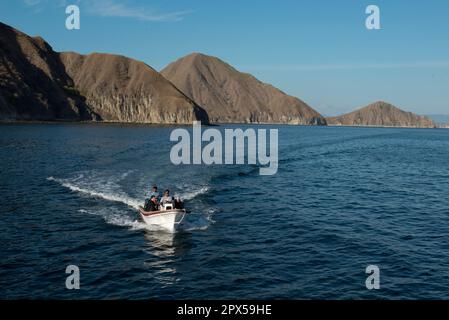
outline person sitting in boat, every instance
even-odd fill
[[[173,197],[170,196],[170,192],[168,189],[164,191],[164,195],[160,200],[160,204],[162,207],[166,204],[173,203]]]
[[[150,200],[152,196],[154,196],[157,198],[155,199],[159,201],[160,197],[161,198],[156,185],[153,185],[152,190],[150,194]]]
[[[155,195],[152,195],[151,198],[146,200],[144,208],[144,211],[150,212],[154,211],[158,211],[158,201]]]

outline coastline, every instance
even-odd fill
[[[134,122],[108,121],[81,121],[59,120],[0,120],[0,125],[12,125],[41,124],[55,125],[66,124],[91,125],[112,125],[135,126],[154,126],[161,127],[184,126],[190,126],[192,123],[156,123]],[[215,124],[201,124],[204,126],[218,126]]]
[[[383,128],[402,129],[447,129],[449,128],[441,127],[425,127],[405,126],[393,126],[373,125],[338,125],[332,124],[334,125],[326,125],[329,127],[345,127],[364,128]]]
[[[171,127],[175,126],[177,127],[188,126],[192,123],[156,123],[134,122],[110,121],[82,121],[60,120],[0,120],[0,125],[15,125],[38,124],[47,124],[51,125],[66,124],[93,125],[111,125],[134,126]],[[403,129],[449,129],[449,127],[425,127],[403,126],[393,126],[371,125],[335,125],[330,124],[324,125],[297,124],[285,123],[275,123],[255,122],[251,123],[245,122],[226,122],[222,123],[216,123],[202,124],[202,126],[208,126],[212,127],[230,125],[244,125],[248,126],[253,125],[257,126],[260,125],[282,125],[289,126],[312,127],[343,127],[366,128],[380,128]]]

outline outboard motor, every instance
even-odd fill
[[[174,204],[175,209],[183,209],[183,202],[178,196],[176,199],[175,197]]]

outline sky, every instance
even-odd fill
[[[209,0],[145,0],[1,0],[0,5],[0,21],[31,35],[41,35],[57,51],[74,51],[82,53],[103,52],[119,54],[143,61],[158,70],[175,60],[192,52],[199,52],[218,57],[243,72],[251,73],[260,80],[272,84],[287,93],[300,98],[324,115],[335,115],[347,112],[379,100],[384,100],[406,110],[422,114],[449,114],[449,0],[443,0],[244,0],[213,1]],[[78,4],[81,14],[81,30],[66,30],[66,5]],[[364,23],[368,16],[365,12],[368,5],[377,5],[380,10],[381,30],[368,30]]]

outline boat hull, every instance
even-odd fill
[[[165,230],[170,232],[174,232],[178,229],[182,222],[186,214],[186,210],[182,209],[175,209],[171,210],[161,211],[148,212],[144,211],[142,207],[140,207],[139,212],[142,219],[146,224],[160,227]]]

